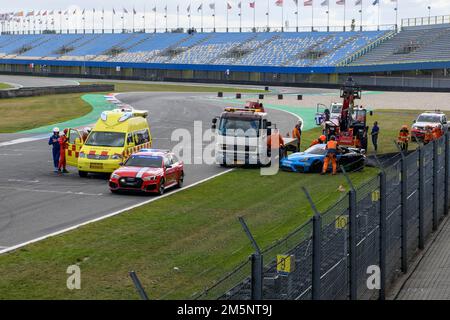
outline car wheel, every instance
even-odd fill
[[[184,183],[184,172],[182,172],[179,179],[178,178],[178,182],[177,186],[178,188],[182,188]]]
[[[161,196],[162,195],[164,194],[165,190],[165,181],[162,179],[161,181],[158,189],[157,194]]]
[[[315,161],[311,166],[310,172],[311,171],[313,173],[319,173],[321,172],[323,168],[323,164],[319,161]]]
[[[83,171],[79,171],[79,176],[82,178],[86,178],[88,176],[88,172]]]

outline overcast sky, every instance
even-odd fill
[[[227,2],[233,7],[229,12],[229,27],[239,27],[239,13],[238,4],[241,0],[155,0],[132,0],[128,1],[118,0],[60,0],[56,1],[40,0],[25,0],[7,1],[1,0],[0,12],[11,12],[37,10],[63,10],[86,9],[86,28],[92,28],[92,9],[95,8],[97,12],[95,27],[101,29],[101,9],[105,9],[105,28],[111,28],[112,22],[112,7],[117,11],[115,22],[116,28],[122,25],[121,15],[124,7],[131,13],[134,6],[138,13],[135,17],[135,28],[142,28],[145,7],[146,28],[150,29],[155,27],[155,19],[152,10],[156,4],[157,10],[156,24],[158,28],[165,28],[164,8],[167,4],[168,10],[168,28],[177,27],[177,19],[176,6],[180,5],[180,26],[186,27],[190,24],[187,15],[187,8],[191,3],[192,25],[200,29],[201,19],[201,13],[197,10],[203,2],[204,28],[211,28],[213,24],[213,12],[208,5],[215,2],[216,8],[216,27],[226,27]],[[450,0],[398,0],[399,11],[398,9],[399,18],[416,17],[428,17],[428,6],[431,6],[431,15],[450,15]],[[282,23],[282,11],[280,7],[275,6],[276,0],[256,0],[256,27],[263,27],[267,25],[267,9],[270,4],[270,25],[279,27]],[[395,24],[395,0],[380,0],[380,24]],[[378,6],[372,6],[373,0],[363,0],[364,25],[378,25]],[[344,20],[344,6],[336,6],[336,0],[330,0],[330,25],[341,26]],[[287,20],[290,27],[296,27],[296,6],[294,0],[284,0],[284,25]],[[327,26],[326,8],[319,5],[325,0],[314,0],[314,26]],[[242,23],[243,27],[253,27],[253,11],[248,4],[254,0],[242,0]],[[300,10],[299,18],[300,26],[311,26],[312,16],[312,7],[303,7],[303,0],[299,0]],[[354,18],[359,26],[360,19],[359,6],[355,6],[355,0],[347,0],[346,16],[347,24]],[[76,25],[80,28],[83,24],[81,16],[77,18],[73,17],[67,21],[63,18],[63,25],[67,23],[72,28]],[[125,18],[125,26],[130,29],[132,25],[132,17],[129,13]],[[57,27],[60,20],[58,16],[54,21]]]

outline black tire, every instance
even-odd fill
[[[88,176],[88,172],[82,171],[80,171],[78,172],[80,177],[82,178],[86,178]]]
[[[165,185],[164,187],[165,182],[164,179],[162,179],[157,192],[158,195],[161,196],[164,194],[165,190]]]
[[[311,166],[311,170],[310,168],[311,173],[318,173],[322,172],[323,166],[323,164],[319,161],[315,161]]]
[[[184,172],[182,172],[180,178],[178,180],[177,188],[182,188],[184,183]]]

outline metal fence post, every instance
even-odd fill
[[[408,251],[407,244],[407,236],[408,232],[407,217],[408,212],[407,207],[407,202],[408,194],[407,196],[408,184],[408,176],[406,158],[405,154],[398,143],[395,140],[394,143],[399,151],[401,158],[401,194],[401,269],[403,273],[406,273],[408,269],[408,259],[407,255]]]
[[[349,249],[350,271],[350,300],[357,300],[357,258],[356,254],[357,242],[357,224],[356,191],[352,189],[349,193]]]
[[[408,227],[407,220],[407,216],[408,212],[407,207],[407,200],[408,178],[406,158],[402,152],[401,169],[401,269],[403,273],[406,273],[408,269],[408,259],[407,252],[408,254],[407,241]]]
[[[419,149],[419,250],[423,250],[425,246],[425,170],[424,166],[425,162],[424,155],[424,150],[421,146]]]
[[[345,168],[341,165],[341,170],[345,177],[350,188],[349,195],[349,259],[350,294],[350,300],[357,300],[357,202],[356,191],[350,178],[345,170]]]
[[[313,258],[312,265],[312,300],[321,300],[321,261],[322,257],[321,248],[322,238],[321,234],[322,224],[322,218],[320,214],[315,214],[313,218],[313,237],[312,239],[313,243],[312,260]]]
[[[380,258],[380,285],[379,300],[385,300],[386,288],[386,253],[387,223],[386,221],[387,217],[387,192],[386,173],[382,170],[379,175],[380,179]]]
[[[439,218],[438,217],[438,192],[437,188],[438,184],[438,156],[439,158],[438,151],[438,145],[436,140],[434,140],[433,143],[433,231],[436,231],[438,227]]]
[[[241,224],[246,234],[255,250],[255,253],[251,255],[251,300],[262,300],[263,298],[263,256],[259,247],[253,236],[250,231],[243,217],[238,217],[239,221]]]
[[[309,193],[305,187],[302,187],[303,192],[304,192],[309,203],[314,213],[313,220],[312,253],[312,300],[321,300],[321,277],[322,247],[322,218],[320,213],[314,203]]]
[[[449,191],[450,175],[449,177],[450,171],[450,163],[449,165],[450,157],[450,153],[449,155],[450,149],[449,145],[450,139],[449,140],[449,135],[448,131],[445,137],[445,186],[444,205],[445,203],[444,210],[444,214],[446,215],[448,214],[449,206],[450,206],[449,201]]]
[[[128,273],[133,282],[135,286],[138,293],[142,300],[149,300],[149,299],[136,273],[134,272],[136,271],[132,271]]]
[[[262,300],[263,294],[263,256],[260,254],[255,253],[251,255],[251,273],[252,271],[251,278],[251,299],[254,300]]]

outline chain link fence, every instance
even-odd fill
[[[312,219],[281,240],[265,250],[259,250],[235,270],[196,298],[201,299],[307,299],[324,299],[329,300],[352,299],[385,299],[386,292],[400,274],[407,272],[409,264],[424,246],[431,233],[437,229],[441,221],[448,211],[449,205],[450,134],[430,143],[407,155],[402,154],[394,158],[387,167],[380,167],[380,174],[354,189],[349,179],[350,191],[323,214],[316,211],[314,203],[310,200],[313,208],[316,212]],[[371,278],[377,272],[379,277]]]

